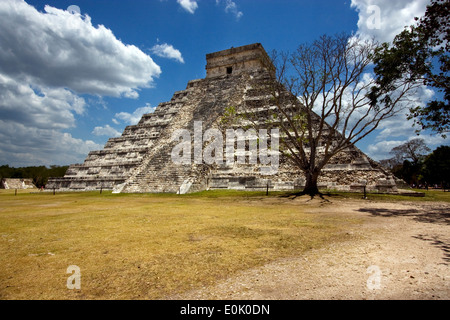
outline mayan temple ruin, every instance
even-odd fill
[[[279,168],[276,174],[270,175],[261,174],[262,164],[238,163],[209,164],[196,162],[181,164],[174,163],[171,157],[172,150],[180,143],[172,138],[176,130],[183,129],[194,134],[195,125],[201,123],[203,133],[209,128],[217,128],[227,108],[233,107],[238,113],[249,106],[264,109],[270,108],[264,95],[258,88],[258,82],[263,81],[273,69],[267,67],[269,59],[262,45],[258,43],[213,53],[206,55],[206,78],[189,81],[185,90],[176,92],[170,101],[159,104],[153,113],[145,114],[137,125],[127,126],[121,137],[109,139],[103,150],[90,152],[84,163],[71,165],[64,178],[51,178],[46,189],[78,191],[99,190],[112,190],[116,193],[184,193],[217,189],[258,190],[301,190],[305,184],[305,180],[301,172],[280,156]],[[395,192],[397,188],[392,174],[364,154],[356,146],[343,151],[333,158],[323,170],[319,180],[319,188],[347,191],[361,191],[362,184],[367,184],[367,190],[378,192]]]
[[[33,183],[33,179],[21,179],[5,178],[0,180],[0,189],[19,189],[19,190],[23,189],[27,190],[28,189],[37,189],[37,188]]]

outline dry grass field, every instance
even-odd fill
[[[216,284],[241,272],[266,265],[281,259],[299,256],[306,252],[336,243],[354,240],[356,234],[349,232],[363,223],[363,218],[349,214],[333,214],[333,204],[317,199],[301,203],[282,193],[273,193],[269,196],[256,192],[247,193],[229,191],[207,192],[191,195],[114,195],[109,192],[71,193],[30,193],[24,190],[15,195],[13,190],[1,190],[0,195],[0,299],[6,300],[17,299],[164,299]],[[66,269],[74,264],[80,269],[81,290],[69,290],[66,281],[71,275]],[[341,200],[359,196],[340,195],[334,197]],[[329,209],[318,211],[323,205]],[[431,197],[424,198],[414,201],[425,201]],[[449,197],[447,193],[438,197]]]
[[[167,296],[213,283],[230,276],[238,271],[265,264],[282,257],[296,255],[330,241],[338,241],[342,236],[342,226],[355,221],[337,219],[332,216],[306,214],[297,205],[261,202],[262,194],[211,193],[207,195],[176,196],[172,195],[116,195],[106,192],[53,194],[49,193],[30,194],[24,191],[15,196],[13,191],[1,191],[0,200],[0,299],[163,299]],[[67,285],[67,268],[73,264],[80,268],[81,290],[68,290]]]

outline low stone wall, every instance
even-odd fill
[[[338,171],[334,170],[333,172],[325,172],[319,178],[318,185],[319,189],[323,189],[353,192],[363,192],[365,187],[367,192],[396,193],[398,189],[393,177],[384,175],[378,171],[372,170],[351,171],[351,175],[345,171]],[[305,186],[305,179],[291,174],[291,179],[276,177],[270,177],[264,178],[256,176],[241,176],[213,174],[208,183],[208,188],[213,190],[224,189],[255,191],[266,190],[279,191],[302,190]]]

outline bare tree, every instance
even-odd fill
[[[383,96],[377,96],[376,103],[368,95],[377,84],[371,73],[372,63],[377,43],[373,41],[365,41],[345,35],[324,36],[310,44],[300,45],[293,54],[274,53],[271,61],[277,72],[272,72],[261,88],[267,96],[267,104],[273,107],[263,112],[248,109],[246,119],[253,119],[252,124],[279,127],[281,152],[305,175],[306,183],[303,193],[313,196],[319,194],[317,182],[323,168],[334,156],[364,138],[376,129],[380,122],[397,114],[411,92],[418,84],[399,81],[390,84],[389,91],[385,88]],[[261,121],[262,116],[266,121]]]
[[[403,163],[404,160],[409,160],[415,165],[419,163],[420,161],[424,160],[426,156],[431,152],[430,148],[426,146],[424,139],[418,138],[407,141],[407,142],[392,149],[390,153],[391,153],[398,164]]]

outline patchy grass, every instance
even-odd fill
[[[343,232],[347,226],[357,224],[357,220],[336,217],[329,214],[309,214],[283,196],[287,193],[273,193],[267,198],[263,192],[214,191],[182,196],[172,195],[126,194],[115,195],[110,192],[68,193],[31,193],[21,190],[16,196],[12,190],[0,191],[0,299],[163,299],[188,290],[212,284],[241,270],[258,266],[280,258],[298,255],[312,248],[316,248],[328,243],[347,239],[349,235]],[[65,272],[70,265],[77,265],[81,271],[81,290],[69,290],[66,285],[69,275]]]

